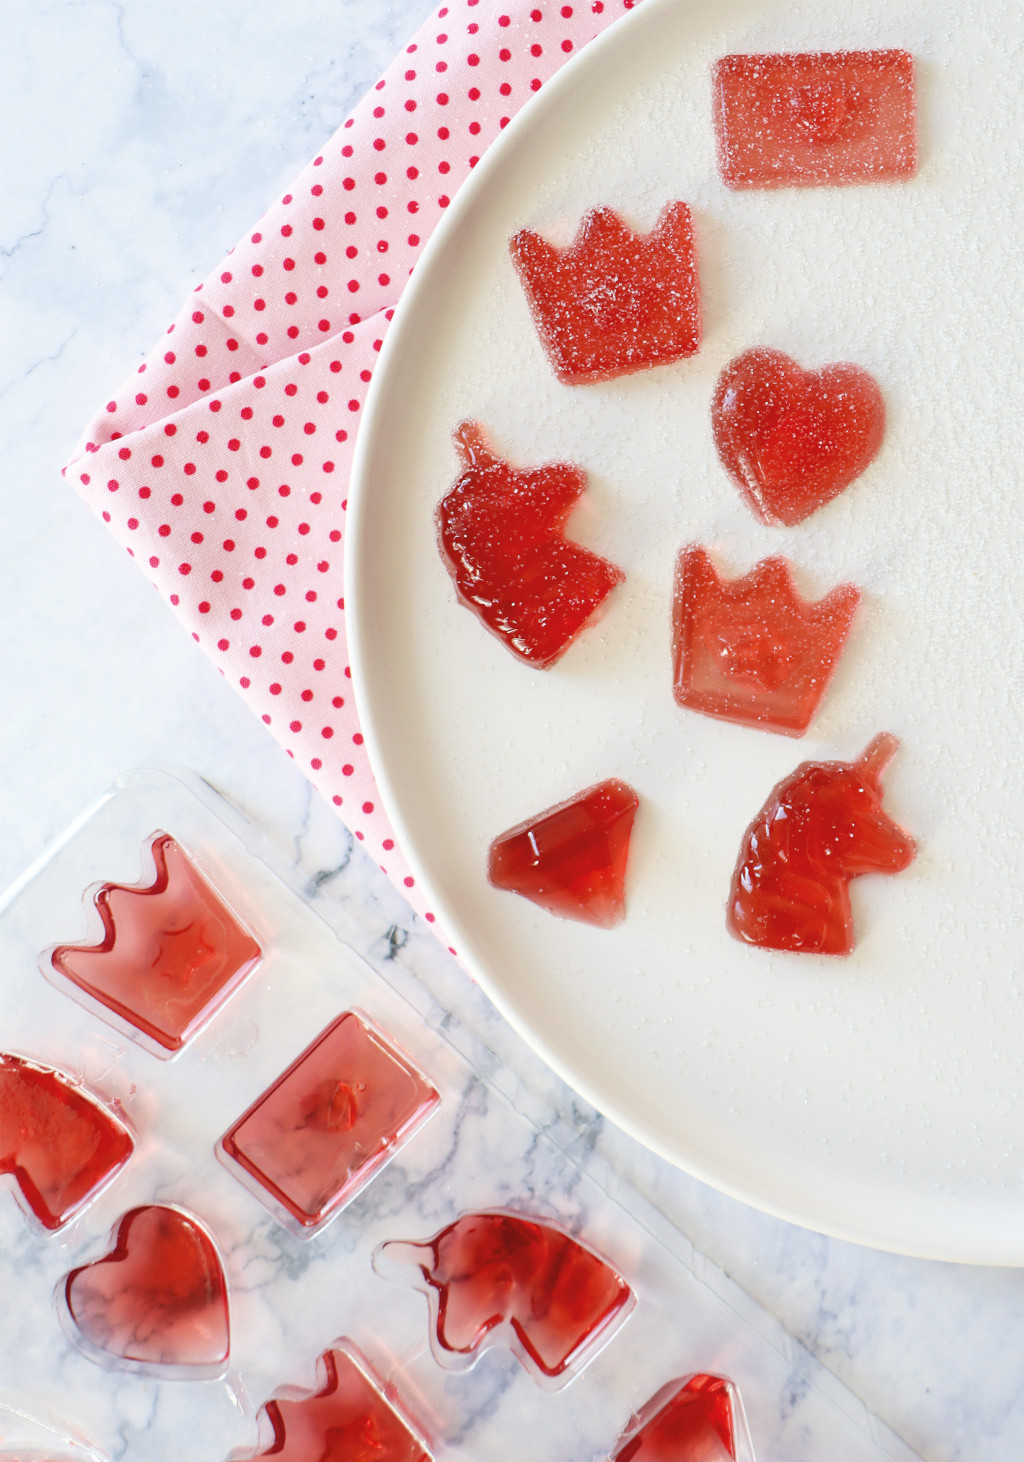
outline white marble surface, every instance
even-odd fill
[[[0,310],[0,451],[3,716],[0,720],[0,885],[13,879],[108,780],[127,767],[169,762],[192,767],[220,788],[309,869],[358,921],[373,959],[393,952],[471,1018],[606,1154],[929,1462],[1011,1462],[1024,1455],[1024,1277],[1019,1272],[947,1266],[868,1251],[811,1234],[725,1199],[646,1154],[551,1081],[477,995],[275,744],[193,645],[145,581],[61,479],[59,469],[96,402],[148,348],[186,295],[343,117],[348,107],[429,11],[428,0],[383,3],[241,0],[125,0],[0,0]]]

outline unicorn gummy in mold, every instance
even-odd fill
[[[652,232],[638,236],[607,206],[587,212],[570,247],[561,251],[527,228],[517,232],[510,242],[511,255],[524,289],[540,339],[559,380],[570,385],[602,381],[690,356],[699,349],[702,327],[700,294],[690,209],[678,200],[664,207]]]
[[[667,1383],[637,1413],[618,1441],[608,1462],[753,1462],[753,1454],[743,1410],[735,1387],[726,1378],[701,1373]]]
[[[236,1458],[236,1462],[271,1456],[282,1462],[324,1462],[336,1458],[341,1462],[431,1462],[431,1454],[358,1351],[343,1340],[321,1354],[317,1367],[318,1390],[311,1392],[289,1387],[280,1391],[262,1407],[258,1418],[261,1450]]]
[[[49,1231],[59,1230],[120,1171],[134,1151],[134,1140],[125,1123],[64,1073],[22,1057],[0,1052],[0,1174],[12,1175],[27,1210]]]
[[[916,105],[913,57],[903,49],[820,53],[740,54],[720,58],[713,70],[714,121],[721,177],[732,188],[767,188],[897,181],[912,177],[917,171]]]
[[[586,487],[585,473],[570,463],[553,463],[519,471],[491,452],[479,423],[463,422],[453,436],[463,468],[459,478],[437,507],[436,520],[440,550],[460,601],[519,658],[542,669],[551,665],[565,652],[624,574],[619,568],[566,537],[564,529],[568,515]]]
[[[488,878],[492,886],[521,895],[557,916],[611,928],[625,917],[625,876],[633,824],[640,800],[634,790],[618,779],[608,779],[513,827],[494,840],[489,849]]]
[[[94,945],[59,945],[50,956],[52,968],[105,1017],[126,1028],[158,1055],[177,1053],[260,960],[260,946],[171,835],[158,832],[150,843],[155,872],[152,882],[129,886],[106,883],[93,895],[102,924],[104,936]]]
[[[241,1169],[248,1186],[306,1232],[312,1232],[347,1203],[433,1111],[439,1099],[437,1091],[400,1051],[355,1012],[347,1012],[323,1031],[227,1132],[219,1151]]]
[[[431,1344],[437,1361],[448,1370],[466,1370],[488,1347],[507,1344],[535,1380],[554,1389],[566,1384],[614,1334],[636,1303],[630,1286],[604,1259],[556,1226],[507,1211],[466,1213],[426,1242],[390,1241],[380,1246],[373,1259],[379,1272],[390,1272],[393,1265],[407,1265],[418,1271],[417,1286],[426,1291],[431,1311]]]
[[[839,585],[817,603],[803,600],[795,588],[788,563],[779,556],[761,561],[746,575],[736,580],[722,580],[704,548],[694,544],[680,551],[675,574],[673,613],[673,669],[675,698],[680,705],[719,718],[795,736],[804,734],[832,677],[861,595],[853,584]]]
[[[756,347],[735,358],[720,375],[713,397],[711,411],[714,440],[721,459],[753,511],[765,524],[793,526],[843,492],[872,462],[882,444],[885,425],[885,405],[876,381],[859,366],[839,362],[806,372],[796,362],[778,350]]]
[[[900,745],[894,735],[880,733],[856,762],[805,762],[777,785],[745,835],[730,890],[727,919],[730,932],[743,942],[771,949],[820,954],[848,954],[855,944],[848,883],[853,877],[872,872],[896,874],[909,866],[915,855],[915,843],[882,809],[881,773]]]
[[[120,1368],[138,1369],[169,1377],[208,1378],[223,1374],[229,1356],[229,1312],[227,1286],[223,1266],[212,1237],[195,1217],[177,1208],[153,1204],[132,1209],[120,1219],[109,1254],[68,1274],[57,1292],[62,1318],[73,1340],[89,1357]]]

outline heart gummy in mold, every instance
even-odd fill
[[[793,526],[843,492],[869,465],[882,445],[885,425],[885,406],[879,387],[867,372],[853,364],[836,363],[808,372],[779,350],[757,347],[744,352],[727,365],[716,384],[711,409],[713,435],[720,458],[753,511],[765,524]]]
[[[114,1233],[111,1251],[95,1262],[73,1269],[58,1289],[59,1312],[71,1338],[89,1358],[123,1369],[138,1369],[173,1378],[204,1379],[223,1375],[229,1357],[229,1311],[227,1286],[223,1266],[211,1235],[194,1216],[176,1207],[153,1204],[136,1208],[123,1215]]]
[[[127,1029],[149,1049],[164,1057],[179,1051],[261,959],[259,944],[172,836],[158,832],[149,843],[155,870],[152,882],[135,885],[103,884],[93,896],[104,934],[96,944],[57,946],[50,955],[51,968],[107,1020]]]
[[[348,1011],[326,1028],[231,1127],[220,1143],[219,1153],[239,1166],[248,1186],[306,1232],[313,1232],[350,1201],[434,1110],[439,1094],[403,1053],[357,1013]]]
[[[608,779],[513,827],[494,840],[489,848],[488,879],[495,887],[520,894],[555,915],[611,929],[625,916],[624,885],[632,828],[640,799],[631,787],[616,779]]]
[[[804,762],[775,787],[754,822],[747,829],[733,876],[727,914],[729,932],[742,941],[766,948],[805,953],[848,954],[855,944],[848,881],[868,872],[897,873],[908,867],[915,855],[915,843],[882,809],[881,773],[900,745],[894,735],[880,733],[856,762]]]
[[[19,1056],[0,1052],[0,1174],[12,1175],[27,1210],[49,1231],[59,1230],[119,1172],[134,1151],[134,1140],[125,1123],[64,1073]]]
[[[435,511],[439,548],[459,598],[518,658],[539,668],[548,668],[566,651],[614,587],[625,577],[619,568],[566,537],[564,522],[585,488],[585,473],[571,463],[551,463],[530,469],[516,469],[493,453],[478,422],[463,422],[453,436],[463,468],[459,477]]]
[[[573,385],[606,380],[690,356],[699,349],[702,330],[701,305],[690,209],[680,200],[665,206],[650,234],[637,235],[607,206],[587,212],[571,245],[562,251],[528,228],[517,232],[510,241],[510,252],[526,294],[540,340],[560,382]]]
[[[606,1260],[554,1225],[503,1210],[464,1214],[426,1242],[389,1241],[378,1247],[373,1264],[385,1277],[403,1279],[401,1265],[418,1271],[412,1282],[427,1294],[431,1318],[431,1344],[436,1360],[448,1370],[467,1370],[487,1348],[506,1344],[537,1382],[556,1390],[569,1381],[615,1333],[636,1303],[631,1288]]]
[[[743,1410],[735,1386],[723,1377],[701,1373],[667,1383],[637,1413],[616,1444],[608,1462],[753,1462],[753,1454]]]

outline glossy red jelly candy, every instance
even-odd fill
[[[585,489],[585,473],[570,463],[550,463],[534,469],[517,470],[491,452],[479,423],[463,422],[453,436],[464,470],[437,508],[436,519],[440,550],[461,602],[519,658],[546,669],[564,653],[624,574],[619,568],[565,537],[565,520]]]
[[[666,1384],[639,1411],[620,1439],[611,1455],[610,1462],[737,1462],[737,1413],[739,1406],[732,1383],[721,1377],[705,1374],[698,1374]],[[745,1433],[745,1421],[740,1425]]]
[[[0,1052],[0,1174],[12,1175],[29,1210],[46,1229],[54,1232],[67,1223],[126,1164],[134,1149],[133,1138],[123,1122],[64,1073],[18,1056]]]
[[[848,954],[854,946],[854,932],[848,885],[853,877],[870,872],[897,873],[908,867],[915,855],[915,843],[882,809],[881,773],[899,747],[896,737],[884,732],[873,739],[859,760],[852,762],[805,762],[776,786],[745,836],[733,877],[727,916],[729,931],[744,942],[772,949],[823,954]]]
[[[318,1362],[318,1390],[310,1393],[289,1387],[279,1391],[261,1410],[259,1420],[261,1439],[266,1435],[266,1443],[252,1458],[273,1456],[280,1462],[398,1462],[431,1462],[430,1454],[359,1353],[344,1341],[323,1352]]]
[[[740,579],[726,580],[719,577],[706,550],[696,544],[681,550],[676,567],[673,610],[673,661],[675,697],[679,705],[727,720],[796,736],[804,734],[830,682],[861,595],[853,584],[839,585],[818,602],[804,601],[796,590],[789,566],[783,557],[766,558]]]
[[[870,464],[882,444],[885,425],[885,405],[876,381],[862,368],[844,362],[807,372],[780,351],[756,346],[733,360],[719,377],[712,401],[712,430],[719,455],[755,514],[766,524],[793,526],[843,492]]]
[[[486,1348],[506,1343],[540,1383],[559,1387],[581,1369],[622,1323],[636,1302],[629,1285],[605,1260],[555,1226],[505,1211],[465,1214],[426,1242],[391,1241],[381,1246],[374,1259],[380,1269],[402,1264],[416,1267],[431,1306],[432,1342],[437,1360],[449,1370],[467,1369]]]
[[[92,1358],[123,1368],[151,1369],[160,1374],[180,1374],[201,1378],[222,1374],[229,1356],[229,1317],[227,1287],[223,1268],[213,1240],[197,1219],[179,1209],[154,1204],[130,1210],[119,1222],[111,1251],[102,1259],[72,1271],[62,1283],[63,1310],[77,1344]]]
[[[53,969],[72,983],[89,1001],[135,1031],[159,1054],[172,1054],[181,1048],[260,959],[259,945],[172,837],[160,832],[150,843],[156,873],[151,883],[128,886],[106,883],[93,896],[104,930],[99,944],[58,946],[51,955]]]
[[[617,779],[608,779],[513,827],[495,839],[489,848],[488,879],[493,886],[521,895],[557,916],[611,928],[625,918],[625,876],[633,824],[639,803],[636,791]]]
[[[734,188],[769,188],[895,181],[912,177],[917,169],[916,107],[913,57],[902,49],[823,53],[741,54],[720,58],[713,71],[714,120],[720,172],[725,183]]]
[[[221,1151],[241,1168],[257,1192],[306,1231],[313,1231],[344,1206],[423,1122],[439,1101],[438,1093],[401,1052],[356,1014],[349,1011],[330,1025],[255,1102],[222,1139]]]
[[[560,381],[571,385],[605,380],[691,356],[699,349],[702,329],[700,293],[690,211],[684,202],[672,202],[663,209],[652,232],[638,236],[607,206],[587,212],[570,247],[561,251],[527,228],[516,233],[510,243],[511,255],[524,289],[541,342]]]

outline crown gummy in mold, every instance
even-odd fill
[[[851,878],[868,872],[897,873],[909,866],[915,855],[915,843],[882,809],[881,773],[900,745],[890,733],[879,733],[856,762],[804,762],[775,787],[758,816],[746,831],[732,882],[726,920],[731,933],[741,941],[762,947],[793,952],[844,955],[854,947],[853,919],[848,886]]]
[[[617,1332],[637,1302],[629,1285],[604,1258],[553,1224],[503,1210],[466,1213],[425,1242],[387,1241],[374,1252],[374,1266],[384,1277],[402,1280],[401,1265],[419,1271],[413,1283],[425,1292],[430,1309],[431,1347],[437,1362],[447,1370],[460,1371],[470,1368],[484,1351],[499,1344],[507,1345],[536,1382],[552,1390],[562,1389]]]
[[[62,1228],[119,1173],[134,1152],[134,1138],[124,1121],[60,1070],[0,1050],[0,1174],[12,1176],[23,1207],[50,1233]]]
[[[301,1235],[317,1232],[357,1194],[434,1111],[440,1095],[414,1064],[360,1013],[350,1010],[329,1025],[236,1121],[218,1144],[218,1154],[254,1193]]]
[[[58,1309],[65,1329],[84,1355],[103,1364],[158,1375],[168,1379],[212,1379],[224,1375],[230,1350],[228,1289],[223,1265],[211,1235],[195,1216],[176,1207],[154,1203],[129,1210],[117,1224],[109,1252],[98,1260],[72,1270],[57,1288]]]
[[[803,735],[821,702],[845,643],[861,594],[853,584],[841,584],[817,602],[805,601],[796,590],[788,562],[778,555],[761,561],[744,576],[730,581],[719,576],[705,548],[692,544],[680,551],[675,572],[673,607],[673,672],[675,700],[682,706],[712,716],[793,736]]]
[[[354,1345],[343,1338],[320,1355],[317,1364],[317,1389],[311,1392],[292,1387],[282,1389],[263,1405],[259,1413],[260,1451],[235,1453],[231,1462],[250,1462],[270,1455],[282,1462],[322,1462],[336,1457],[347,1462],[432,1462],[431,1454],[403,1412],[391,1388],[386,1388]]]
[[[794,526],[843,492],[869,466],[881,447],[885,426],[885,403],[876,381],[859,366],[837,362],[808,372],[781,351],[755,346],[727,364],[716,383],[711,410],[713,436],[720,457],[753,512],[768,526]]]
[[[735,1386],[726,1378],[699,1372],[667,1383],[638,1411],[615,1446],[608,1462],[754,1462],[753,1450],[741,1401]]]
[[[539,668],[548,668],[569,648],[610,592],[625,577],[621,569],[566,537],[563,527],[572,508],[584,492],[587,478],[581,469],[570,463],[550,463],[527,469],[516,469],[491,451],[480,423],[465,421],[454,432],[454,441],[462,466],[461,475],[439,504],[435,515],[439,548],[460,600],[519,658]]]
[[[733,188],[770,188],[897,181],[912,177],[917,171],[916,105],[913,57],[903,49],[816,53],[734,54],[719,59],[713,69],[713,109],[719,167],[724,183]]]
[[[625,876],[633,824],[640,800],[634,790],[618,779],[608,779],[513,827],[494,840],[489,849],[488,878],[493,887],[517,893],[558,916],[610,929],[625,917]]]
[[[99,943],[57,946],[49,953],[49,967],[71,985],[78,998],[154,1053],[165,1058],[178,1052],[261,960],[260,945],[171,835],[158,831],[148,842],[154,865],[153,881],[130,885],[103,883],[92,897],[104,930]]]
[[[636,235],[609,206],[587,212],[570,247],[560,250],[529,229],[519,230],[510,241],[510,250],[542,344],[559,380],[568,386],[602,381],[691,356],[699,349],[702,331],[701,301],[690,210],[683,201],[666,204],[650,234]]]

